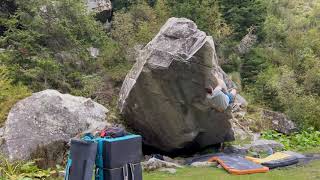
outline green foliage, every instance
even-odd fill
[[[30,91],[24,86],[20,84],[14,85],[12,84],[12,80],[8,77],[9,72],[7,68],[3,66],[0,66],[0,127],[4,123],[7,117],[7,115],[11,107],[19,100],[29,95],[30,95]]]
[[[288,96],[288,98],[293,98],[292,100],[288,100],[290,104],[287,105],[287,110],[285,111],[288,115],[290,117],[294,120],[302,127],[306,127],[311,126],[317,128],[315,129],[320,129],[320,123],[319,119],[320,115],[320,110],[319,103],[320,105],[320,100],[319,96],[308,95],[306,96],[300,96],[296,97]]]
[[[298,132],[300,133],[295,133],[291,135],[286,135],[272,131],[266,131],[262,133],[262,138],[271,140],[275,140],[283,144],[287,150],[296,150],[301,151],[312,148],[316,147],[320,147],[320,131],[317,131],[313,128],[308,128],[308,129]]]
[[[0,17],[6,17],[11,14],[14,13],[14,12],[16,9],[17,8],[14,0],[2,0],[0,4]]]
[[[240,0],[242,1],[236,0],[219,0],[221,11],[222,9],[223,16],[226,21],[229,25],[231,25],[234,30],[233,37],[234,35],[236,39],[240,40],[243,36],[247,34],[247,29],[253,26],[257,27],[258,33],[260,29],[260,28],[263,24],[265,20],[266,14],[266,9],[265,4],[263,0]]]
[[[320,3],[307,1],[294,1],[284,0],[278,1],[274,0],[267,2],[267,16],[262,28],[262,32],[265,36],[264,41],[260,43],[258,47],[254,49],[244,57],[244,61],[241,67],[241,72],[243,83],[248,93],[253,95],[255,103],[272,108],[274,110],[285,112],[292,119],[297,122],[300,126],[305,127],[312,126],[320,130],[319,115],[320,94],[319,77],[320,62],[319,43],[319,30],[320,24],[314,20],[319,15]]]
[[[268,65],[267,62],[267,53],[265,49],[257,47],[258,48],[255,48],[249,53],[244,56],[242,62],[240,71],[243,83],[246,85],[248,84],[255,83],[257,79],[258,74],[262,71],[266,69]]]
[[[34,91],[50,88],[58,89],[64,92],[69,92],[74,88],[80,87],[74,84],[73,74],[77,73],[81,76],[85,76],[96,72],[105,70],[103,65],[107,62],[111,64],[117,59],[119,54],[117,44],[107,36],[103,29],[102,25],[95,21],[94,15],[88,14],[82,0],[57,0],[53,1],[49,0],[40,1],[36,0],[28,1],[21,1],[17,1],[18,8],[16,15],[1,20],[7,29],[5,36],[0,38],[0,47],[8,49],[6,59],[0,61],[0,63],[5,65],[12,70],[11,74],[15,81],[20,81],[27,85]],[[100,55],[96,58],[92,57],[89,52],[90,47],[100,48]]]
[[[126,73],[130,70],[131,66],[131,62],[135,62],[135,55],[137,46],[143,46],[149,42],[156,34],[159,30],[161,26],[167,19],[168,14],[166,12],[166,8],[163,1],[159,0],[156,6],[152,8],[145,2],[143,2],[131,5],[130,8],[119,10],[114,13],[114,20],[111,33],[112,38],[119,43],[117,55],[113,60],[108,62],[104,63],[104,66],[109,75],[115,80],[120,81],[125,77]]]
[[[54,170],[50,169],[44,170],[37,167],[34,162],[30,161],[31,162],[10,162],[6,159],[4,157],[0,157],[0,179],[3,178],[6,180],[27,180],[38,179],[43,180],[48,179],[48,178],[53,176],[59,172],[56,171],[62,167],[57,166],[57,170]]]
[[[173,16],[178,17],[183,17],[188,18],[192,20],[197,24],[199,28],[215,38],[216,41],[221,41],[228,36],[232,32],[230,28],[225,22],[219,10],[219,5],[217,0],[204,0],[200,1],[196,0],[191,0],[187,1],[181,0],[167,0],[167,4],[168,4],[171,10]]]
[[[159,0],[155,7],[151,8],[147,3],[143,2],[137,4],[130,7],[129,11],[117,11],[114,16],[114,20],[113,29],[111,34],[114,39],[121,44],[121,46],[125,49],[132,47],[137,44],[145,44],[149,42],[155,35],[160,29],[160,28],[170,16],[170,13],[164,1]]]
[[[134,4],[137,3],[137,0],[113,0],[112,3],[113,9],[116,11],[121,10],[125,10],[127,9]]]

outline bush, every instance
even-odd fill
[[[299,124],[299,126],[304,128],[312,126],[317,129],[320,129],[320,122],[317,120],[320,116],[320,100],[319,96],[315,95],[308,95],[303,87],[299,86],[295,77],[295,73],[286,66],[276,68],[271,66],[266,70],[258,75],[256,83],[251,87],[250,92],[254,97],[254,102],[263,106],[270,107],[276,111],[281,111],[285,113],[294,121]]]
[[[287,115],[296,122],[302,127],[308,127],[310,126],[315,128],[319,130],[320,128],[320,123],[319,119],[320,115],[320,99],[318,96],[306,95],[308,96],[294,97],[292,98],[294,99],[291,99],[290,106],[291,107],[286,110]],[[289,96],[288,95],[288,99],[293,97]]]
[[[63,169],[59,166],[56,167],[56,170],[49,169],[45,170],[38,168],[33,161],[27,162],[10,162],[6,159],[5,158],[0,156],[0,179],[3,178],[3,180],[21,180],[43,179],[47,179],[51,177],[57,176],[59,170]]]
[[[20,84],[14,85],[8,75],[9,73],[6,67],[2,66],[0,66],[0,127],[4,123],[7,117],[7,115],[11,108],[17,101],[30,95],[31,94],[27,87],[24,86]]]
[[[283,144],[287,150],[297,150],[302,151],[307,149],[316,147],[320,147],[320,131],[317,131],[313,128],[309,128],[307,129],[291,135],[286,135],[272,131],[266,131],[262,133],[262,138],[271,140],[275,140]]]

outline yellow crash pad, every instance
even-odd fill
[[[277,152],[265,158],[256,158],[247,156],[245,157],[246,159],[256,163],[260,164],[268,162],[273,161],[284,159],[292,156],[281,152]]]

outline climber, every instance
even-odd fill
[[[220,112],[224,112],[228,107],[230,105],[233,103],[237,92],[236,89],[230,89],[229,92],[225,83],[222,78],[219,77],[218,73],[215,73],[214,77],[215,77],[217,85],[214,90],[211,86],[205,88],[205,89],[207,93],[207,97],[209,100],[211,106],[215,109]]]

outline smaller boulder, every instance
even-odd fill
[[[285,114],[268,110],[263,110],[262,114],[262,118],[265,120],[270,122],[271,124],[271,128],[276,131],[287,135],[298,130],[298,129],[295,123],[289,119],[288,118]]]
[[[251,144],[246,146],[249,150],[253,152],[262,153],[273,154],[273,152],[283,151],[282,150],[284,149],[284,145],[280,143],[273,140],[267,140],[262,139],[254,141]]]
[[[4,138],[5,142],[5,149],[1,151],[8,156],[10,160],[26,160],[34,158],[44,159],[47,161],[40,164],[46,164],[42,167],[54,166],[62,162],[66,149],[66,145],[69,140],[79,134],[86,132],[90,132],[101,129],[110,124],[106,123],[106,114],[108,111],[105,107],[87,98],[74,96],[67,94],[62,94],[55,90],[47,90],[32,94],[33,95],[22,100],[13,106],[9,113],[5,126]]]

